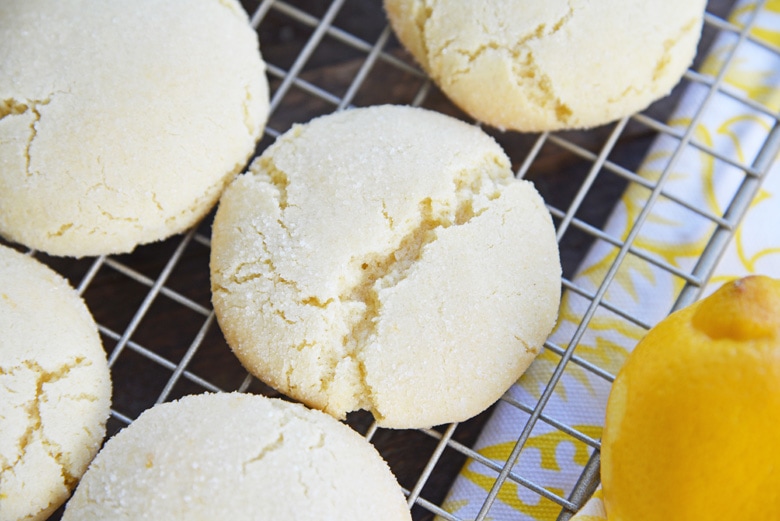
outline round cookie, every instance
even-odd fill
[[[224,186],[244,168],[261,134],[268,113],[268,86],[256,36],[241,5],[236,0],[135,0],[131,8],[120,0],[83,0],[78,2],[49,0],[7,0],[0,3],[0,147],[0,236],[54,255],[79,256],[127,252],[139,244],[160,240],[191,227],[214,206]]]
[[[399,428],[421,427],[463,420],[483,411],[502,395],[534,359],[555,322],[560,296],[560,261],[551,217],[531,182],[514,179],[508,159],[497,143],[477,127],[422,108],[380,106],[351,110],[318,118],[285,133],[227,188],[220,201],[212,230],[211,273],[214,310],[228,343],[245,366],[260,379],[293,398],[340,418],[359,408],[371,411],[381,426]]]
[[[330,520],[363,519],[395,521],[412,519],[402,491],[387,465],[371,444],[349,427],[318,411],[307,409],[301,405],[261,396],[236,393],[189,395],[178,401],[160,404],[144,412],[129,426],[110,439],[91,464],[66,508],[62,521],[169,519],[206,520]]]
[[[4,246],[0,246],[0,379],[0,517],[5,521],[45,519],[64,502],[102,443],[110,407],[111,387],[109,370],[95,322],[81,298],[65,279],[38,261]]]
[[[384,0],[387,15],[398,38],[446,95],[463,110],[478,120],[501,129],[539,131],[594,127],[640,111],[654,101],[668,94],[691,64],[701,32],[705,0],[663,0],[659,1],[627,0],[582,1],[484,0],[475,2],[419,0]]]

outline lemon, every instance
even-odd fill
[[[724,285],[710,296],[667,317],[647,333],[617,375],[608,401],[602,444],[602,487],[608,521],[780,520],[780,281],[764,276],[750,276]]]

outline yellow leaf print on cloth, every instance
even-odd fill
[[[607,371],[611,374],[615,374],[628,354],[626,343],[634,343],[644,336],[644,329],[619,318],[609,312],[601,311],[594,316],[588,328],[595,333],[583,339],[576,348],[576,356]],[[522,377],[522,385],[535,399],[539,398],[546,384],[560,360],[560,356],[549,350],[543,350],[534,362],[532,367]],[[567,291],[562,297],[556,329],[565,329],[572,330],[582,318],[581,310],[577,309],[578,297]],[[591,394],[595,392],[587,371],[575,363],[567,366],[566,370],[567,378],[576,381]],[[565,384],[556,387],[555,392],[560,400],[567,401],[567,388]],[[562,341],[568,343],[568,337]],[[616,335],[621,338],[616,340]]]
[[[747,126],[748,128],[755,125],[763,126],[768,133],[771,129],[766,121],[752,114],[741,114],[728,119],[716,130],[720,134],[726,135],[731,139],[739,161],[745,163],[745,156],[739,139],[741,126]]]
[[[573,446],[572,460],[583,467],[590,456],[591,449],[584,443],[557,430],[530,437],[523,451],[538,451],[540,466],[546,470],[559,471],[566,462],[559,461],[560,446],[565,443]],[[556,515],[560,510],[560,506],[550,499],[538,495],[534,498],[524,500],[520,485],[508,479],[498,491],[497,501],[527,515],[536,520],[544,520]],[[487,492],[492,486],[495,480],[495,473],[480,463],[475,462],[463,469],[462,476]],[[493,461],[502,462],[508,459],[514,447],[513,441],[484,447],[478,451],[484,457]],[[594,439],[600,437],[602,429],[599,425],[580,425],[573,427],[578,431]],[[552,487],[547,490],[560,496],[565,492],[561,489]],[[447,508],[454,508],[458,506],[453,503],[445,506]]]

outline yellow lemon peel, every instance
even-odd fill
[[[671,315],[651,329],[635,349],[617,375],[608,401],[602,445],[602,486],[608,521],[670,521],[780,519],[780,280],[762,276],[752,276],[727,283],[709,297]]]

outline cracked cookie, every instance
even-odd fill
[[[524,131],[540,131],[594,127],[640,111],[670,92],[692,62],[700,36],[706,0],[610,1],[553,0],[544,2],[527,0],[487,0],[476,2],[453,0],[384,0],[386,13],[398,38],[432,79],[453,102],[477,120],[501,129]]]
[[[318,118],[285,133],[228,186],[220,201],[212,230],[211,271],[212,298],[217,319],[229,345],[249,372],[289,396],[343,419],[348,411],[369,410],[381,426],[396,428],[422,427],[467,419],[486,409],[504,393],[534,359],[555,322],[560,296],[560,261],[551,216],[531,182],[514,179],[507,156],[494,140],[476,127],[429,110],[398,106],[380,106],[346,111]]]
[[[93,461],[66,508],[62,521],[133,520],[148,519],[171,520],[342,520],[359,519],[407,521],[411,518],[402,490],[385,462],[371,444],[349,427],[318,411],[278,399],[239,393],[188,395],[177,401],[157,405],[141,414],[134,422],[109,440]]]
[[[7,0],[0,3],[0,147],[0,236],[50,254],[75,257],[132,251],[135,246],[167,238],[194,225],[213,207],[225,185],[246,166],[264,127],[268,111],[268,87],[257,38],[241,5],[236,0],[139,0],[130,7],[120,0],[73,2],[49,0]]]
[[[4,246],[0,248],[0,520],[44,520],[65,501],[102,443],[109,411],[111,392],[110,376],[105,354],[94,320],[83,301],[66,280],[38,261]]]

